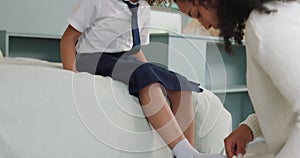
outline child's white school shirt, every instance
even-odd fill
[[[106,52],[110,52],[110,53],[126,51],[131,49],[133,44],[131,23],[131,12],[127,4],[122,1],[124,0],[80,0],[77,6],[70,17],[67,20],[68,23],[77,30],[82,33],[76,46],[77,53],[87,53]],[[140,0],[138,10],[138,21],[140,34],[141,44],[144,45],[149,43],[149,33],[148,28],[150,21],[150,7],[148,3],[144,0]]]

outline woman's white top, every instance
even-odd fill
[[[77,30],[82,33],[76,46],[77,53],[84,53],[107,52],[118,52],[130,50],[132,48],[133,42],[131,30],[131,12],[127,4],[120,0],[80,0],[77,6],[70,17],[66,21]],[[150,21],[150,7],[148,3],[144,0],[140,0],[138,10],[138,21],[140,34],[141,44],[144,45],[149,43],[149,33],[148,28]]]
[[[249,92],[256,114],[250,116],[243,123],[248,125],[253,131],[255,137],[260,136],[264,136],[267,146],[276,158],[300,158],[300,4],[298,0],[293,2],[273,2],[266,5],[269,8],[277,9],[277,12],[266,14],[255,11],[252,12],[246,24],[246,33],[247,67],[247,81]]]

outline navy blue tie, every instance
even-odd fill
[[[128,1],[123,0],[128,6],[132,14],[131,17],[132,37],[133,35],[133,46],[131,52],[132,53],[138,53],[138,52],[140,49],[140,37],[138,25],[138,12],[137,14],[139,4],[138,3],[134,4],[133,4]]]

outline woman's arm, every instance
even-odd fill
[[[257,76],[252,75],[247,77],[252,79],[252,85],[248,88],[260,85],[265,79],[264,83],[268,82],[264,92],[270,92],[268,93],[256,93],[259,91],[253,91],[253,95],[259,95],[257,102],[261,105],[257,105],[256,112],[258,116],[260,112],[263,120],[259,125],[265,129],[264,135],[269,147],[272,152],[278,152],[275,158],[291,158],[300,157],[300,152],[299,148],[300,144],[300,84],[300,53],[299,40],[300,32],[299,28],[300,20],[292,15],[300,14],[300,4],[296,2],[291,2],[291,3],[284,5],[280,3],[275,9],[279,9],[273,17],[272,13],[267,15],[256,12],[252,12],[246,24],[246,44],[248,61],[247,62],[248,72],[258,73]],[[271,23],[275,23],[279,24],[274,27]],[[281,120],[276,120],[276,114],[280,114],[277,118]],[[276,129],[273,134],[271,129]],[[284,115],[280,116],[281,111]],[[284,121],[283,125],[280,124]]]
[[[75,46],[76,42],[81,34],[82,33],[74,29],[70,24],[65,31],[62,37],[60,44],[61,59],[63,64],[63,68],[67,70],[76,71],[75,60],[76,62],[76,51]]]
[[[286,106],[292,110],[295,115],[295,122],[289,126],[293,126],[291,133],[287,132],[288,138],[284,145],[276,156],[276,158],[291,158],[300,157],[300,152],[299,148],[300,144],[300,81],[300,53],[300,49],[298,41],[297,41],[300,34],[299,30],[297,34],[295,30],[295,38],[287,38],[282,35],[282,39],[278,38],[269,42],[267,41],[269,45],[268,47],[264,47],[265,52],[271,52],[261,55],[259,64],[263,70],[267,73],[276,87],[280,92],[280,94],[288,104]]]

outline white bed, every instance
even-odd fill
[[[60,158],[64,157],[77,158],[97,158],[101,157],[106,158],[145,158],[149,157],[162,158],[172,158],[171,152],[149,125],[147,121],[144,117],[137,99],[128,93],[127,86],[108,77],[95,76],[85,73],[74,73],[62,69],[61,63],[51,63],[35,59],[23,58],[0,58],[0,157],[7,158],[17,157],[20,158],[32,158],[36,157],[51,158]],[[196,115],[196,129],[195,134],[196,142],[196,146],[200,151],[208,153],[220,153],[224,152],[223,138],[231,131],[231,116],[228,112],[222,105],[216,96],[208,91],[198,94],[194,93],[193,96]]]

